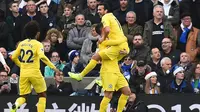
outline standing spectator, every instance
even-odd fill
[[[131,4],[132,4],[133,9],[135,12],[137,16],[137,20],[136,23],[142,26],[143,28],[145,23],[147,21],[148,21],[153,18],[153,14],[152,16],[153,10],[153,2],[152,4],[151,0],[132,0]]]
[[[181,67],[177,67],[174,71],[173,73],[175,77],[173,81],[169,84],[168,89],[168,93],[193,93],[193,89],[190,83],[187,82],[184,78],[184,71],[183,73],[184,69]]]
[[[175,42],[176,38],[174,34],[173,28],[169,22],[167,21],[163,21],[164,10],[162,6],[160,5],[156,5],[153,10],[153,14],[154,18],[153,19],[146,22],[145,24],[143,37],[146,44],[152,48],[156,47],[160,49],[158,50],[161,50],[161,47],[162,39],[165,37],[171,38],[174,45],[175,45]]]
[[[18,91],[17,88],[17,84],[9,83],[8,77],[8,73],[7,72],[3,70],[4,71],[0,71],[0,92],[1,96],[2,94],[6,95],[10,94],[8,95],[12,94],[17,95]]]
[[[79,57],[80,59],[79,54],[80,53],[76,50],[73,50],[71,51],[70,51],[68,55],[70,60],[70,62],[66,64],[66,65],[63,70],[64,76],[66,77],[70,76],[68,74],[68,72],[79,73],[84,69],[84,68],[83,64],[79,62]]]
[[[61,33],[61,32],[54,28],[53,28],[49,30],[48,31],[46,37],[46,39],[50,40],[51,44],[51,51],[57,51],[60,55],[60,59],[63,61],[67,60],[66,59],[66,52],[68,52],[67,46],[65,41]]]
[[[70,29],[72,29],[75,25],[74,24],[74,20],[75,18],[73,12],[72,14],[73,10],[73,6],[70,4],[66,4],[64,8],[64,12],[60,19],[59,20],[57,24],[57,29],[62,32],[63,35],[66,40],[67,38],[69,34],[68,34]]]
[[[145,89],[145,93],[148,94],[160,94],[160,86],[159,88],[160,84],[161,83],[157,82],[157,76],[156,72],[152,72],[148,73],[145,77],[146,82]]]
[[[181,51],[177,49],[173,49],[173,47],[172,42],[170,38],[164,38],[162,41],[162,47],[161,56],[164,57],[169,57],[170,58],[172,62],[172,66],[178,63],[180,59],[180,57]]]
[[[101,22],[101,20],[99,14],[97,12],[97,1],[95,0],[87,0],[87,2],[88,8],[87,8],[82,12],[84,15],[86,20],[89,20],[92,24],[96,24]]]
[[[108,4],[110,11],[111,12],[112,12],[119,8],[120,7],[120,3],[119,0],[104,0],[104,3]]]
[[[47,20],[43,19],[40,18],[42,18],[41,15],[40,16],[37,12],[36,14],[36,3],[32,0],[28,0],[26,7],[26,13],[24,13],[22,14],[22,18],[20,19],[21,21],[20,28],[22,29],[20,29],[22,32],[22,40],[23,40],[25,35],[23,33],[23,29],[26,23],[28,23],[30,21],[34,20],[38,22],[40,26],[40,36],[39,40],[40,40],[42,41],[45,37],[47,29],[45,29],[49,27],[47,27],[48,23],[47,25]]]
[[[95,52],[97,51],[97,42],[100,37],[100,35],[98,35],[95,29],[96,25],[97,26],[95,23],[93,26],[92,24],[91,30],[88,34],[88,38],[84,40],[81,50],[80,59],[84,66],[86,66]]]
[[[171,22],[171,23],[173,26],[177,26],[179,23],[180,15],[179,10],[179,6],[176,1],[177,0],[157,0],[159,1],[155,4],[162,5],[164,9],[165,20],[166,19]]]
[[[133,60],[144,59],[150,58],[149,57],[149,52],[150,50],[148,46],[146,46],[144,42],[141,34],[137,33],[136,33],[133,38],[132,43],[132,45],[130,47],[130,55]]]
[[[131,71],[135,66],[136,64],[134,63],[136,62],[131,59],[130,55],[128,55],[124,57],[123,60],[123,61],[120,65],[121,72],[122,72],[124,76],[128,81],[128,83],[131,76]]]
[[[152,70],[153,72],[154,70],[157,74],[161,69],[160,63],[161,57],[161,56],[160,52],[158,48],[152,48],[150,54],[151,59],[149,61],[149,63],[148,63]]]
[[[158,74],[158,78],[157,76],[159,83],[160,81],[160,87],[161,93],[166,93],[167,91],[166,92],[167,87],[169,84],[173,79],[173,75],[170,71],[172,66],[171,65],[172,63],[170,58],[166,57],[162,58],[162,59],[160,63],[161,65],[161,70],[156,74]]]
[[[10,39],[9,34],[9,28],[6,22],[5,21],[5,15],[3,14],[5,14],[3,10],[0,9],[0,47],[8,48],[8,46],[7,46],[9,43],[9,37]]]
[[[49,8],[48,5],[46,1],[45,1],[41,2],[41,3],[37,5],[39,7],[39,11],[42,16],[41,15],[41,19],[43,19],[47,21],[47,25],[45,26],[47,26],[46,30],[48,30],[52,28],[55,28],[56,26],[56,18],[54,14],[53,16],[53,14],[50,10],[49,12]]]
[[[84,15],[80,14],[78,14],[75,18],[75,20],[76,26],[72,29],[69,31],[69,37],[67,39],[67,45],[69,49],[81,50],[82,46],[82,45],[84,41],[87,37],[87,35],[89,32],[90,31],[88,26],[85,23],[85,19]]]
[[[200,1],[198,0],[181,0],[180,3],[180,15],[181,15],[186,12],[189,12],[191,14],[191,18],[193,22],[193,26],[199,29],[200,29],[200,20],[199,22],[200,18]]]
[[[199,94],[200,92],[200,63],[198,63],[195,68],[195,71],[192,77],[191,82],[193,89],[196,94]]]
[[[22,15],[19,13],[19,6],[18,2],[12,2],[9,4],[9,8],[11,12],[11,13],[8,17],[7,15],[6,22],[7,23],[9,27],[9,31],[10,31],[12,37],[13,43],[15,46],[21,39],[20,21],[22,20],[20,20]]]
[[[58,70],[63,71],[65,65],[62,63],[61,62],[60,57],[58,52],[54,51],[53,53],[52,51],[51,58],[51,62],[55,65]],[[45,67],[44,76],[47,77],[53,77],[54,76],[54,72],[56,72],[48,66]]]
[[[140,60],[137,60],[136,68],[132,69],[131,72],[131,76],[129,81],[129,85],[132,91],[132,92],[135,91],[134,93],[144,93],[145,87],[145,79],[146,73],[147,75],[150,71],[151,73],[151,68],[148,64],[147,66],[146,60],[142,59],[138,59]]]
[[[50,95],[58,95],[69,96],[72,92],[73,94],[73,90],[72,85],[70,82],[64,82],[63,79],[63,74],[60,74],[54,73],[54,76],[55,84],[50,84],[48,88],[47,89],[47,94]]]
[[[135,12],[131,11],[130,11],[126,13],[126,21],[127,23],[122,26],[123,31],[125,35],[128,39],[129,46],[131,46],[134,35],[138,33],[142,34],[143,33],[143,29],[142,26],[141,26],[136,23],[136,16]]]
[[[35,4],[38,6],[39,8],[39,6],[42,2],[46,2],[47,4],[48,10],[54,15],[56,15],[57,14],[58,4],[57,4],[52,0],[38,0],[40,1],[36,0],[39,1]]]
[[[190,81],[193,75],[195,69],[195,65],[191,62],[190,57],[190,55],[185,52],[184,52],[180,54],[180,60],[177,64],[177,66],[180,66],[184,68],[184,76],[187,81]]]
[[[129,0],[119,0],[120,4],[120,7],[112,13],[114,14],[114,15],[118,20],[122,26],[126,23],[126,16],[127,12],[131,11],[131,7],[129,7],[128,3],[129,5]]]
[[[200,60],[198,57],[199,54],[200,56],[200,33],[199,29],[198,29],[193,26],[191,15],[188,13],[183,13],[181,16],[181,22],[180,26],[177,30],[177,47],[175,48],[182,50],[180,51],[185,52],[189,54],[192,62],[195,62]]]

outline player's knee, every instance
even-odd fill
[[[47,97],[46,92],[41,92],[43,93],[38,93],[38,96],[41,97],[45,97],[46,98]]]
[[[113,92],[109,91],[105,91],[104,94],[104,96],[110,99],[112,99],[113,96]]]
[[[129,87],[126,87],[122,88],[122,93],[125,95],[130,96],[131,95],[131,91]]]

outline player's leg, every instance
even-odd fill
[[[128,82],[127,81],[121,73],[119,73],[118,76],[119,77],[118,80],[116,87],[117,91],[119,88],[122,93],[118,101],[118,103],[117,112],[122,112],[127,102],[128,98],[131,94],[131,91],[128,85]]]
[[[39,99],[37,105],[37,112],[44,112],[46,107],[46,92],[47,86],[46,88],[46,83],[43,77],[38,77],[40,78],[36,77],[32,77],[30,80],[30,81],[33,86],[33,87],[38,95],[39,97]]]
[[[43,93],[38,93],[39,99],[37,106],[37,112],[45,112],[46,104],[46,95],[47,97],[46,92],[41,92]]]
[[[20,77],[19,82],[19,92],[20,96],[15,102],[12,107],[12,108],[11,112],[16,112],[19,107],[26,102],[26,96],[31,93],[31,83],[30,83],[28,78],[22,77]]]
[[[104,91],[104,96],[100,104],[100,107],[99,112],[106,112],[107,108],[107,107],[109,103],[112,98],[113,94],[113,91]]]

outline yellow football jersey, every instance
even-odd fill
[[[110,31],[108,35],[108,38],[111,40],[115,40],[122,39],[122,38],[127,40],[127,39],[124,34],[121,26],[119,22],[115,16],[111,13],[109,13],[105,14],[102,18],[102,21],[101,21],[103,25],[104,29],[106,26],[110,27]]]
[[[27,39],[21,42],[20,42],[16,50],[12,56],[12,60],[20,67],[20,77],[42,77],[42,75],[40,71],[40,59],[51,68],[56,68],[44,54],[44,52],[43,45],[38,41],[34,39]]]

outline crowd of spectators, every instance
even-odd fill
[[[15,49],[19,42],[24,39],[23,29],[24,25],[30,21],[34,20],[38,22],[40,26],[40,36],[36,39],[43,43],[45,54],[58,69],[63,72],[63,75],[56,75],[53,70],[41,62],[41,70],[44,77],[53,78],[55,79],[55,84],[49,86],[47,91],[50,94],[63,94],[70,95],[73,91],[72,86],[66,82],[63,81],[63,77],[69,77],[68,72],[81,72],[88,63],[93,55],[98,49],[97,41],[100,36],[96,33],[95,28],[96,25],[101,22],[97,7],[99,3],[104,2],[108,4],[111,10],[118,20],[127,38],[130,49],[130,53],[119,62],[120,67],[122,72],[127,79],[133,93],[159,94],[166,93],[199,93],[200,87],[200,30],[200,0],[0,0],[0,51],[3,55],[8,65],[11,69],[11,71],[8,75],[4,70],[2,64],[0,67],[0,93],[17,93],[16,79],[20,76],[18,67],[10,60],[9,56]],[[101,61],[95,68],[95,69],[88,74],[88,76],[98,77],[101,64]],[[8,82],[8,76],[10,76],[10,80]]]

